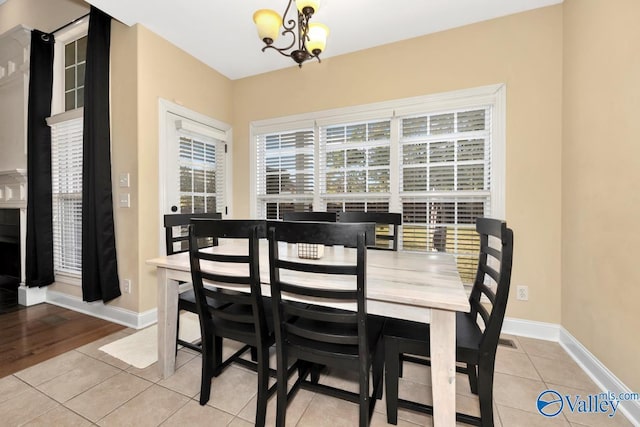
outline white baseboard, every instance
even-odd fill
[[[618,378],[572,335],[565,328],[560,327],[559,343],[576,362],[590,377],[602,391],[611,391],[617,394],[623,392],[627,393],[636,392],[640,392],[631,390]],[[640,400],[630,401],[620,402],[620,409],[633,425],[640,425]]]
[[[512,318],[505,317],[502,329],[502,333],[550,341],[558,342],[560,334],[560,325],[551,323]]]
[[[47,287],[38,288],[40,287],[27,287],[23,284],[21,284],[18,289],[18,303],[23,306],[30,306],[38,304],[46,301]]]
[[[557,324],[511,318],[505,318],[502,329],[503,333],[508,334],[551,341],[558,342],[602,391],[611,391],[615,393],[626,392],[640,392],[631,390],[604,365],[574,337],[564,328]],[[640,426],[640,400],[621,402],[620,409],[628,420],[634,425]]]
[[[157,322],[157,308],[140,313],[118,307],[107,305],[100,301],[90,303],[83,301],[79,298],[62,293],[49,290],[46,293],[46,302],[55,305],[63,307],[99,318],[129,327],[139,329],[149,326]]]

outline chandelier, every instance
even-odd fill
[[[287,7],[282,17],[276,12],[270,9],[257,10],[253,16],[260,38],[265,44],[261,51],[272,49],[284,56],[292,58],[301,68],[304,61],[315,58],[320,62],[320,54],[324,51],[328,32],[327,26],[319,23],[310,23],[309,21],[318,8],[319,0],[293,0],[289,0]],[[291,41],[287,46],[277,47],[273,45],[279,35],[281,27],[283,36],[291,37]],[[297,7],[297,27],[295,19],[286,19],[294,1]]]

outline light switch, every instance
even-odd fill
[[[119,206],[125,208],[129,208],[130,206],[130,194],[128,193],[120,193],[119,196]]]
[[[129,188],[130,184],[130,177],[129,173],[121,173],[119,176],[119,187],[124,188]]]

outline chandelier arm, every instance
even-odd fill
[[[268,49],[272,49],[274,50],[283,56],[291,58],[292,57],[291,53],[286,52],[286,51],[293,46],[291,44],[289,47],[283,48],[278,48],[272,45],[265,45],[260,51],[264,52]]]
[[[308,33],[308,23],[305,17],[302,13],[298,12],[298,46],[299,50],[303,50],[306,51],[305,42],[308,38],[307,31]]]

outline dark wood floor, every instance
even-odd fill
[[[11,374],[86,344],[123,329],[123,326],[90,316],[53,305],[44,303],[27,307],[19,306],[5,307],[0,313],[0,378]]]

